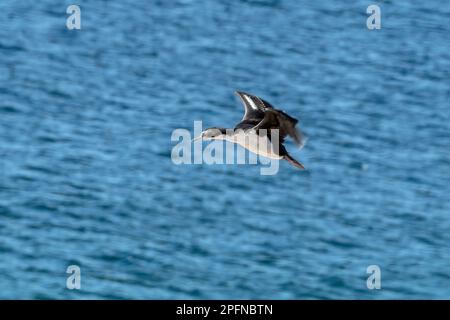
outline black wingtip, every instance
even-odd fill
[[[258,97],[253,94],[239,90],[237,90],[236,89],[235,94],[242,96],[246,95],[244,96],[254,97]]]

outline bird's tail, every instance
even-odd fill
[[[288,154],[285,154],[283,158],[289,162],[294,166],[301,169],[305,169],[305,167],[299,162]]]

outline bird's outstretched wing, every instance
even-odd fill
[[[236,90],[236,94],[240,99],[243,104],[245,111],[244,115],[241,121],[250,122],[260,122],[264,117],[264,104],[260,101],[258,97],[242,92]]]
[[[280,143],[283,143],[286,136],[292,137],[297,146],[301,148],[305,144],[305,139],[301,132],[298,131],[295,127],[298,122],[298,120],[290,116],[284,112],[275,108],[268,102],[254,95],[239,91],[235,93],[240,97],[245,109],[245,113],[243,118],[240,123],[238,123],[235,129],[248,129],[252,128],[258,131],[260,129],[266,129],[269,136],[270,136],[270,129],[279,129],[279,137]]]
[[[298,120],[290,116],[283,111],[271,108],[264,111],[264,117],[253,129],[255,130],[266,129],[269,136],[270,134],[270,130],[275,129],[279,129],[279,139],[280,143],[283,143],[286,136],[290,136],[294,141],[300,149],[304,145],[305,141],[303,134],[298,131],[295,127],[298,122]]]

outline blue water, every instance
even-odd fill
[[[450,4],[440,1],[299,1],[295,0],[199,1],[79,1],[83,29],[70,31],[65,28],[69,1],[2,1],[0,10],[0,298],[67,299],[253,298],[294,299],[385,299],[450,298]],[[194,120],[203,120],[204,126],[232,127],[242,116],[242,107],[232,92],[237,89],[257,94],[297,118],[309,139],[305,149],[297,151],[291,142],[286,147],[309,169],[303,172],[283,162],[277,175],[262,176],[258,165],[173,165],[171,133],[175,128],[193,129]],[[382,29],[369,31],[366,26],[366,7],[373,3],[381,5]],[[66,289],[66,267],[75,264],[81,268],[81,290]],[[368,265],[378,265],[381,270],[381,290],[369,290],[366,285]]]

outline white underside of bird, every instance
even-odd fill
[[[254,153],[268,158],[281,160],[283,158],[279,154],[278,149],[270,140],[267,135],[258,135],[255,130],[249,130],[247,131],[239,130],[231,136],[225,136],[225,140],[237,144]]]

